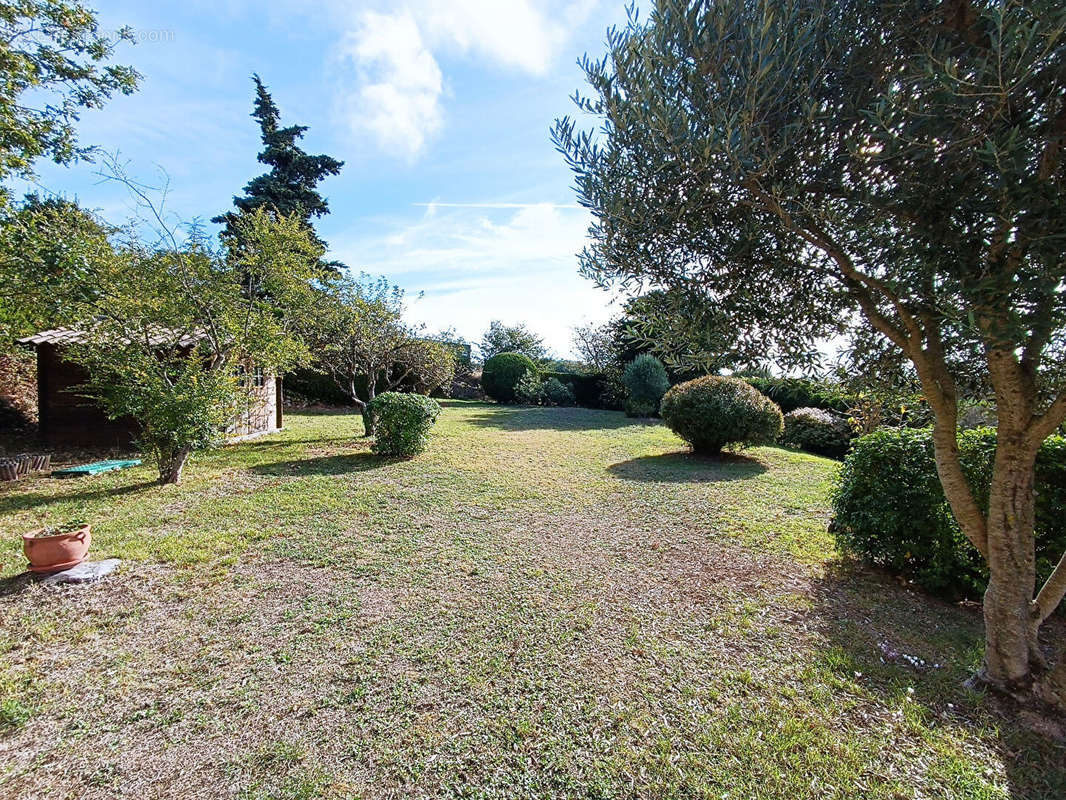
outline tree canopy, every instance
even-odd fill
[[[110,34],[101,30],[96,13],[80,3],[62,0],[21,0],[0,3],[0,65],[4,79],[0,83],[0,181],[10,175],[32,176],[34,160],[46,156],[62,164],[90,156],[93,148],[78,144],[75,126],[82,110],[102,107],[115,93],[130,94],[136,89],[140,76],[133,68],[109,63],[119,42],[133,42],[132,29],[124,28]]]
[[[241,212],[250,212],[264,207],[272,209],[285,216],[296,215],[310,226],[312,219],[329,213],[328,203],[317,190],[318,184],[327,177],[339,174],[344,163],[326,155],[309,155],[297,144],[309,128],[298,125],[282,126],[280,112],[269,91],[258,75],[252,75],[256,93],[252,116],[259,123],[263,148],[257,158],[260,162],[270,167],[270,171],[251,180],[244,188],[244,195],[233,198],[237,212],[228,212],[216,217],[211,221],[225,224],[228,234],[234,234],[234,223]]]
[[[493,320],[479,343],[480,356],[483,362],[500,353],[515,352],[525,355],[535,361],[548,357],[548,350],[541,337],[529,330],[525,324],[507,325],[499,320]]]

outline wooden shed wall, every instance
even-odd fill
[[[63,359],[61,352],[54,344],[37,345],[38,377],[39,433],[45,442],[57,446],[99,446],[123,448],[129,447],[138,430],[136,422],[129,418],[111,421],[99,406],[91,400],[80,395],[79,388],[89,377],[81,367]]]
[[[96,403],[80,395],[78,388],[88,377],[81,367],[62,359],[62,350],[55,345],[46,343],[37,346],[39,419],[39,431],[43,442],[56,447],[100,447],[129,448],[138,431],[137,422],[130,418],[111,421]],[[278,411],[278,384],[273,376],[265,375],[262,387],[253,387],[245,404],[227,431],[232,438],[274,431],[281,426]]]

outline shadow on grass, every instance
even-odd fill
[[[352,454],[343,454],[314,458],[295,459],[259,465],[249,468],[249,472],[262,475],[291,477],[293,476],[320,475],[334,476],[369,471],[395,463],[401,459],[386,457],[364,451]]]
[[[655,423],[627,418],[620,412],[571,407],[513,406],[494,404],[471,403],[467,402],[454,407],[468,409],[483,409],[484,412],[467,418],[471,425],[508,431],[545,430],[611,430],[625,427],[651,424]],[[450,403],[441,403],[445,407],[452,407]]]
[[[746,456],[734,454],[724,454],[713,457],[702,456],[687,452],[678,452],[658,455],[644,456],[611,465],[606,470],[611,474],[624,480],[640,482],[671,483],[708,483],[748,479],[766,472],[767,468],[761,462]]]
[[[824,651],[816,656],[837,676],[845,693],[867,695],[893,713],[900,711],[929,728],[964,728],[982,732],[984,739],[997,747],[1004,766],[1009,798],[1066,798],[1066,721],[1043,718],[1019,708],[1012,702],[966,688],[964,683],[980,665],[983,651],[983,623],[979,606],[951,604],[911,587],[901,585],[889,575],[855,564],[835,565],[811,586],[811,621],[827,643]],[[978,757],[959,752],[941,760],[937,776],[941,783],[972,782],[985,771]],[[1048,644],[1066,639],[1066,620],[1053,619],[1042,632]],[[857,692],[846,687],[852,684],[860,686]]]
[[[0,513],[11,513],[28,510],[55,503],[80,502],[118,497],[143,491],[158,485],[154,480],[129,485],[106,488],[85,487],[86,490],[69,494],[50,492],[33,492],[22,494],[13,493],[0,495]],[[82,478],[69,478],[63,480],[73,482],[94,480],[91,476]]]

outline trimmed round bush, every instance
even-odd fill
[[[988,572],[983,560],[955,522],[937,475],[931,429],[883,429],[854,440],[836,482],[832,500],[834,518],[830,528],[840,549],[907,578],[931,592],[953,598],[979,599],[987,586]],[[1066,549],[1066,438],[1055,436],[1046,441],[1038,454],[1036,476],[1036,547],[1038,582],[1044,582]],[[960,461],[980,504],[986,511],[996,442],[996,430],[986,428],[963,432],[959,437]]]
[[[696,453],[715,454],[727,447],[737,447],[774,443],[782,431],[783,421],[780,409],[768,398],[740,379],[715,376],[707,376],[673,386],[663,397],[660,412],[663,419],[674,432],[692,446]]]
[[[487,360],[482,370],[482,386],[489,397],[501,403],[512,403],[516,401],[516,387],[528,371],[538,375],[537,367],[529,357],[519,353],[500,353]]]
[[[849,446],[852,436],[852,431],[847,419],[830,411],[814,408],[800,408],[784,414],[784,431],[780,441],[790,446],[813,453],[838,458],[843,457]]]
[[[670,387],[669,379],[664,365],[656,358],[649,354],[641,354],[626,366],[622,376],[622,381],[627,391],[626,412],[629,416],[642,417],[652,416],[658,412],[661,400]]]
[[[369,411],[375,419],[375,440],[372,451],[382,455],[409,457],[422,453],[428,445],[428,433],[442,410],[437,402],[424,395],[389,392],[378,396],[369,404]]]

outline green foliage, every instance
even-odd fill
[[[716,454],[726,447],[746,446],[773,443],[782,432],[783,420],[780,409],[769,399],[740,379],[712,376],[706,376],[673,386],[662,398],[660,414],[668,426],[698,453]]]
[[[837,458],[842,457],[847,451],[853,434],[851,427],[847,419],[832,412],[817,408],[799,408],[784,414],[784,431],[781,437],[782,443],[810,452]]]
[[[542,403],[544,399],[544,384],[537,372],[533,369],[528,369],[515,385],[514,390],[515,399],[519,402],[532,405],[538,405]]]
[[[734,327],[707,297],[701,295],[698,289],[692,288],[656,290],[626,300],[621,314],[606,326],[610,336],[615,365],[622,368],[640,354],[652,354],[663,362],[673,382],[691,379],[704,374],[713,374],[735,364],[733,353]]]
[[[831,338],[865,313],[864,327],[903,350],[911,324],[944,347],[944,357],[917,353],[955,368],[993,344],[1010,353],[1027,348],[1045,391],[1061,391],[1066,294],[1057,289],[1066,277],[1060,242],[1066,235],[1066,152],[1050,129],[1061,113],[1063,82],[1055,66],[1064,58],[1066,7],[1060,3],[914,4],[903,0],[812,3],[666,0],[608,35],[608,54],[583,60],[591,94],[577,97],[578,110],[595,118],[583,131],[572,118],[558,121],[553,136],[574,171],[580,202],[592,212],[591,244],[582,257],[583,272],[603,285],[648,283],[682,291],[696,285],[732,323],[741,362],[773,360],[799,366],[819,363],[817,340]],[[1025,96],[1025,114],[1003,113]]]
[[[797,378],[753,377],[740,376],[756,389],[771,399],[786,413],[802,408],[815,408],[844,413],[851,407],[850,399],[840,385],[831,382]]]
[[[571,387],[555,376],[544,377],[533,369],[528,369],[515,386],[515,396],[518,401],[532,405],[559,406],[571,406],[576,404],[574,393]]]
[[[186,246],[165,251],[132,238],[93,274],[99,290],[82,307],[82,318],[95,320],[84,330],[81,341],[69,349],[69,357],[86,367],[90,377],[86,390],[112,418],[131,416],[139,423],[141,444],[158,463],[161,482],[177,482],[189,453],[215,445],[243,399],[245,389],[236,372],[250,361],[267,371],[281,371],[307,361],[307,347],[295,331],[296,320],[305,317],[316,298],[310,286],[322,251],[299,218],[286,218],[261,210],[239,218],[237,236],[227,238],[228,249],[216,250],[196,231]]]
[[[572,406],[576,404],[576,400],[574,392],[568,383],[564,383],[554,376],[550,376],[545,379],[544,384],[544,395],[546,404],[557,406]]]
[[[203,368],[204,361],[211,362],[214,357],[209,348],[194,348],[191,353],[170,349],[159,351],[138,346],[92,348],[80,360],[90,368],[91,379],[85,389],[98,400],[112,418],[131,417],[138,421],[137,445],[159,467],[161,479],[179,469],[188,453],[212,448],[224,442],[226,427],[237,411],[240,387],[233,373],[220,369],[212,372]]]
[[[115,231],[75,203],[66,200],[29,195],[16,207],[7,209],[0,220],[0,283],[5,289],[0,295],[0,349],[8,350],[14,339],[45,329],[74,323],[82,306],[93,299],[99,291],[96,275],[99,265],[114,259],[110,238]]]
[[[379,390],[390,391],[403,386],[428,394],[443,384],[451,381],[455,370],[455,351],[446,344],[419,337],[419,330],[408,325],[404,320],[405,306],[403,290],[383,277],[375,279],[365,273],[357,276],[345,273],[323,280],[318,302],[307,324],[314,344],[314,363],[317,369],[330,376],[339,390],[362,412],[370,434],[373,420],[366,413],[367,404],[377,396]]]
[[[96,12],[79,3],[66,0],[21,0],[0,4],[0,62],[3,66],[3,80],[0,84],[0,181],[13,174],[31,178],[33,161],[45,155],[62,164],[91,157],[93,148],[78,145],[74,126],[82,109],[101,108],[114,93],[132,94],[141,76],[130,67],[107,64],[119,43],[135,41],[132,29],[125,27],[111,33],[100,28]]]
[[[538,373],[535,363],[525,354],[513,352],[495,354],[485,362],[482,373],[482,386],[489,397],[501,403],[516,402],[516,386],[528,372]]]
[[[614,346],[613,327],[609,324],[595,325],[590,324],[574,326],[572,330],[572,339],[575,350],[579,355],[582,363],[586,369],[594,371],[601,371],[607,368],[614,362]]]
[[[492,320],[479,345],[481,359],[486,363],[496,355],[504,353],[521,353],[535,362],[547,357],[548,351],[543,342],[542,338],[531,331],[523,324],[508,326],[498,320]]]
[[[234,198],[235,212],[227,212],[213,219],[217,223],[224,223],[228,234],[233,234],[235,221],[240,214],[264,208],[276,211],[286,216],[296,216],[309,225],[312,217],[321,217],[329,212],[328,203],[315,188],[326,177],[338,174],[343,166],[342,162],[325,155],[309,155],[297,144],[307,130],[306,126],[281,126],[280,113],[268,90],[257,75],[253,75],[256,92],[255,109],[252,115],[260,125],[263,148],[258,157],[258,161],[271,167],[270,171],[253,179],[244,188],[244,195]]]
[[[608,372],[580,373],[550,372],[541,373],[545,380],[554,377],[568,387],[573,392],[575,404],[587,408],[620,410],[624,401],[624,388],[620,383],[620,379],[613,379]]]
[[[376,397],[368,409],[375,420],[375,441],[373,447],[374,452],[383,455],[402,457],[412,457],[424,451],[428,447],[429,433],[442,409],[437,402],[423,395],[386,392]]]
[[[962,533],[949,508],[936,472],[931,429],[884,429],[856,439],[838,477],[832,500],[834,517],[831,529],[841,549],[910,579],[930,591],[952,597],[981,598],[989,575],[983,559]],[[1036,463],[1036,548],[1038,581],[1043,582],[1066,550],[1066,438],[1053,437],[1044,442]],[[968,479],[982,508],[987,508],[996,440],[995,430],[985,428],[964,432],[959,436],[959,453]]]
[[[656,414],[663,396],[670,387],[670,383],[665,367],[660,360],[649,354],[642,354],[626,365],[621,379],[627,391],[626,411],[628,415],[638,417],[648,417]]]

